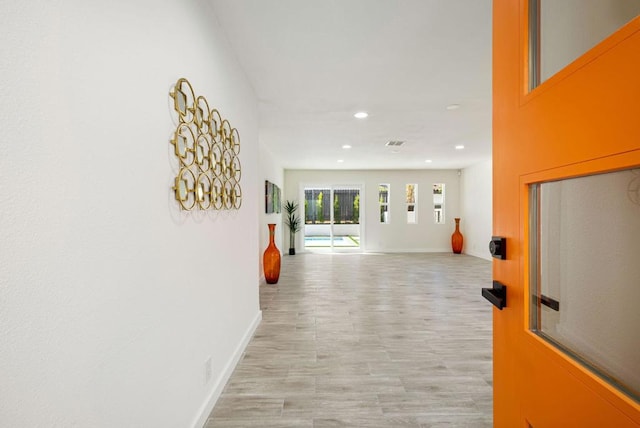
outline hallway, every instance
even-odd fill
[[[412,253],[408,254],[302,254],[284,257],[279,284],[261,286],[260,297],[263,320],[209,418],[205,427],[482,427],[492,427],[492,306],[482,298],[480,289],[491,284],[491,262],[470,256],[439,253]]]

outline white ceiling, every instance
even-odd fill
[[[489,158],[491,151],[491,0],[209,0],[259,100],[260,126],[260,142],[288,169],[460,169]],[[384,145],[391,140],[406,141],[397,153]],[[369,118],[355,119],[353,113],[367,110]],[[459,110],[447,110],[450,104],[460,104]],[[454,149],[461,144],[465,146],[464,150]],[[352,145],[351,149],[342,149],[345,144]]]

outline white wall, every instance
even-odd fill
[[[0,232],[0,427],[197,427],[209,411],[225,379],[260,318],[258,299],[258,205],[263,190],[258,188],[257,101],[203,0],[181,0],[112,2],[35,0],[23,2],[3,2],[0,18],[0,93],[0,122],[4,137],[0,145],[0,193],[2,197]],[[180,77],[185,77],[240,131],[243,201],[241,211],[206,215],[180,213],[170,190],[173,178],[169,140],[172,128],[168,89]],[[205,359],[213,357],[213,378],[205,384]]]
[[[281,253],[288,252],[288,234],[285,241],[284,236],[286,227],[283,222],[283,213],[277,213],[265,214],[265,179],[279,186],[282,191],[282,204],[284,204],[284,171],[281,165],[263,144],[259,144],[259,184],[261,190],[259,207],[260,217],[260,226],[259,269],[261,281],[264,281],[264,274],[262,266],[262,256],[269,242],[269,237],[268,224],[272,223],[276,224],[275,237],[275,244]]]
[[[326,184],[343,185],[362,185],[364,190],[360,200],[363,226],[362,249],[368,252],[451,252],[451,235],[455,228],[454,217],[460,216],[459,177],[456,170],[367,170],[347,171],[341,170],[319,171],[285,170],[285,198],[303,202],[301,191],[305,186],[314,186]],[[432,187],[433,183],[445,183],[446,203],[445,212],[446,224],[434,224],[433,211]],[[405,186],[412,183],[418,183],[418,224],[407,224],[406,213]],[[379,224],[378,186],[381,182],[391,184],[390,197],[390,224]],[[298,234],[296,246],[299,251],[303,250],[302,234]]]
[[[461,227],[464,237],[464,253],[489,260],[492,260],[488,247],[492,234],[492,162],[490,159],[462,170],[461,181]]]

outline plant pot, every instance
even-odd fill
[[[269,230],[269,244],[263,255],[263,268],[266,282],[269,284],[277,284],[280,274],[281,260],[280,250],[276,247],[274,237],[276,224],[268,224]]]

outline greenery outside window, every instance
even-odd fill
[[[434,183],[433,186],[433,193],[434,215],[434,220],[435,224],[444,224],[445,222],[444,208],[445,204],[445,183]]]
[[[389,215],[389,202],[390,184],[379,184],[379,205],[380,219],[380,223],[384,224],[388,224],[390,222]]]
[[[418,185],[414,183],[415,184],[406,184],[406,206],[407,220],[407,224],[417,224],[417,195]]]

